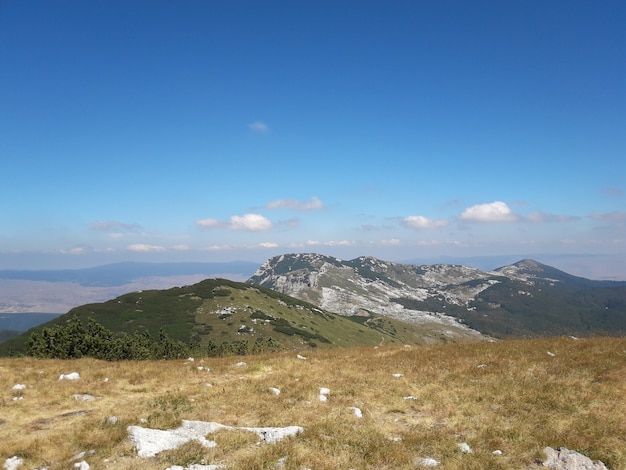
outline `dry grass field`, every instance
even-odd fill
[[[86,359],[72,361],[0,358],[0,465],[12,455],[23,458],[23,469],[68,469],[83,459],[94,469],[164,469],[174,465],[223,464],[230,469],[411,469],[418,468],[425,457],[438,460],[442,469],[523,469],[544,458],[543,447],[567,447],[604,462],[613,470],[626,469],[626,338],[553,338],[450,345],[300,351],[306,359],[297,358],[296,352],[254,356],[201,359],[187,361],[105,362]],[[166,430],[180,425],[182,420],[213,421],[232,426],[303,426],[303,433],[276,443],[258,443],[257,435],[244,431],[220,431],[207,437],[218,444],[210,449],[193,442],[150,458],[139,458],[126,432],[129,424]],[[73,381],[59,380],[59,375],[78,371],[81,379]],[[330,388],[327,402],[319,400],[319,387]],[[460,443],[468,443],[471,453],[461,452]],[[83,394],[93,395],[93,400],[76,399]],[[13,390],[18,383],[27,386],[22,390]],[[119,418],[115,424],[106,420],[111,416]],[[362,410],[362,418],[355,414],[354,407]],[[281,390],[277,396],[269,387]]]

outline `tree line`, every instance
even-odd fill
[[[56,325],[44,328],[39,332],[34,332],[27,338],[25,355],[40,358],[72,359],[86,357],[110,361],[125,360],[142,360],[179,359],[197,355],[215,357],[255,354],[280,351],[285,348],[273,338],[257,338],[252,344],[246,340],[218,344],[210,339],[207,347],[172,339],[162,328],[156,338],[146,331],[117,334],[101,325],[90,317],[85,325],[75,316],[64,325]]]

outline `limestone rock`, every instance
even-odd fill
[[[543,463],[543,466],[555,470],[609,470],[601,461],[593,461],[587,457],[575,451],[562,447],[557,450],[547,446],[544,450],[547,458]]]

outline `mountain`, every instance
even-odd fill
[[[415,324],[439,325],[441,331],[455,327],[499,338],[534,336],[607,334],[626,334],[626,282],[606,281],[595,281],[571,275],[533,260],[527,259],[487,272],[465,266],[440,264],[430,265],[399,264],[370,257],[361,257],[348,261],[317,254],[287,254],[268,259],[247,282],[272,289],[310,302],[325,309],[345,315],[360,315],[377,314]]]
[[[332,313],[299,299],[293,298],[266,288],[224,279],[207,279],[197,284],[163,290],[151,290],[129,293],[105,302],[89,304],[74,308],[67,313],[0,344],[0,355],[23,352],[27,338],[34,332],[40,333],[44,328],[53,328],[59,325],[67,325],[70,320],[77,318],[85,324],[90,318],[114,333],[147,333],[157,339],[162,328],[171,339],[193,345],[202,353],[211,344],[232,343],[246,341],[252,343],[259,339],[264,340],[271,338],[287,348],[371,346],[383,343],[387,344],[424,343],[424,330],[392,319],[374,315],[366,317],[359,316],[350,318]]]

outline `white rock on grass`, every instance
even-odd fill
[[[167,468],[166,470],[218,470],[227,468],[223,465],[211,465],[193,464],[189,465],[191,466],[185,467],[184,467],[177,465],[172,466]]]
[[[403,377],[405,375],[401,373],[395,373],[391,375],[394,377],[397,378]]]
[[[472,453],[472,449],[471,448],[466,442],[461,442],[463,443],[459,443],[458,446],[461,452],[466,453]]]
[[[59,381],[64,380],[76,380],[80,379],[80,377],[79,373],[75,372],[72,372],[68,374],[61,374],[59,377]]]
[[[297,359],[304,360],[308,359],[306,357],[299,354],[296,355]]]
[[[23,464],[23,460],[20,457],[14,456],[13,457],[7,458],[4,463],[3,468],[6,470],[16,470]]]
[[[95,400],[95,397],[93,395],[87,394],[76,394],[72,397],[76,400],[87,401],[91,401]]]
[[[74,468],[81,470],[90,470],[90,466],[86,461],[82,461],[74,464]]]
[[[557,450],[547,446],[544,450],[547,457],[546,461],[543,462],[543,466],[555,470],[608,470],[602,461],[593,461],[584,455],[572,450],[562,447]]]
[[[275,395],[280,395],[281,391],[281,390],[275,387],[268,387],[268,391],[269,391]]]
[[[22,391],[26,389],[26,385],[24,384],[15,384],[12,388],[13,391]]]
[[[305,431],[301,426],[273,427],[233,427],[214,422],[193,421],[183,420],[181,427],[168,430],[162,430],[131,426],[127,428],[131,442],[135,444],[139,457],[153,457],[161,451],[175,449],[188,442],[195,441],[208,448],[216,447],[216,442],[207,440],[205,436],[221,430],[242,430],[256,433],[263,442],[272,443]]]
[[[330,389],[325,387],[319,387],[319,393],[318,397],[319,401],[324,402],[325,402],[328,400],[328,396],[330,393]]]
[[[357,418],[362,418],[363,416],[361,409],[357,407],[350,407],[354,414]]]
[[[416,465],[426,467],[435,467],[441,464],[440,463],[440,462],[433,458],[420,458],[416,463]]]

